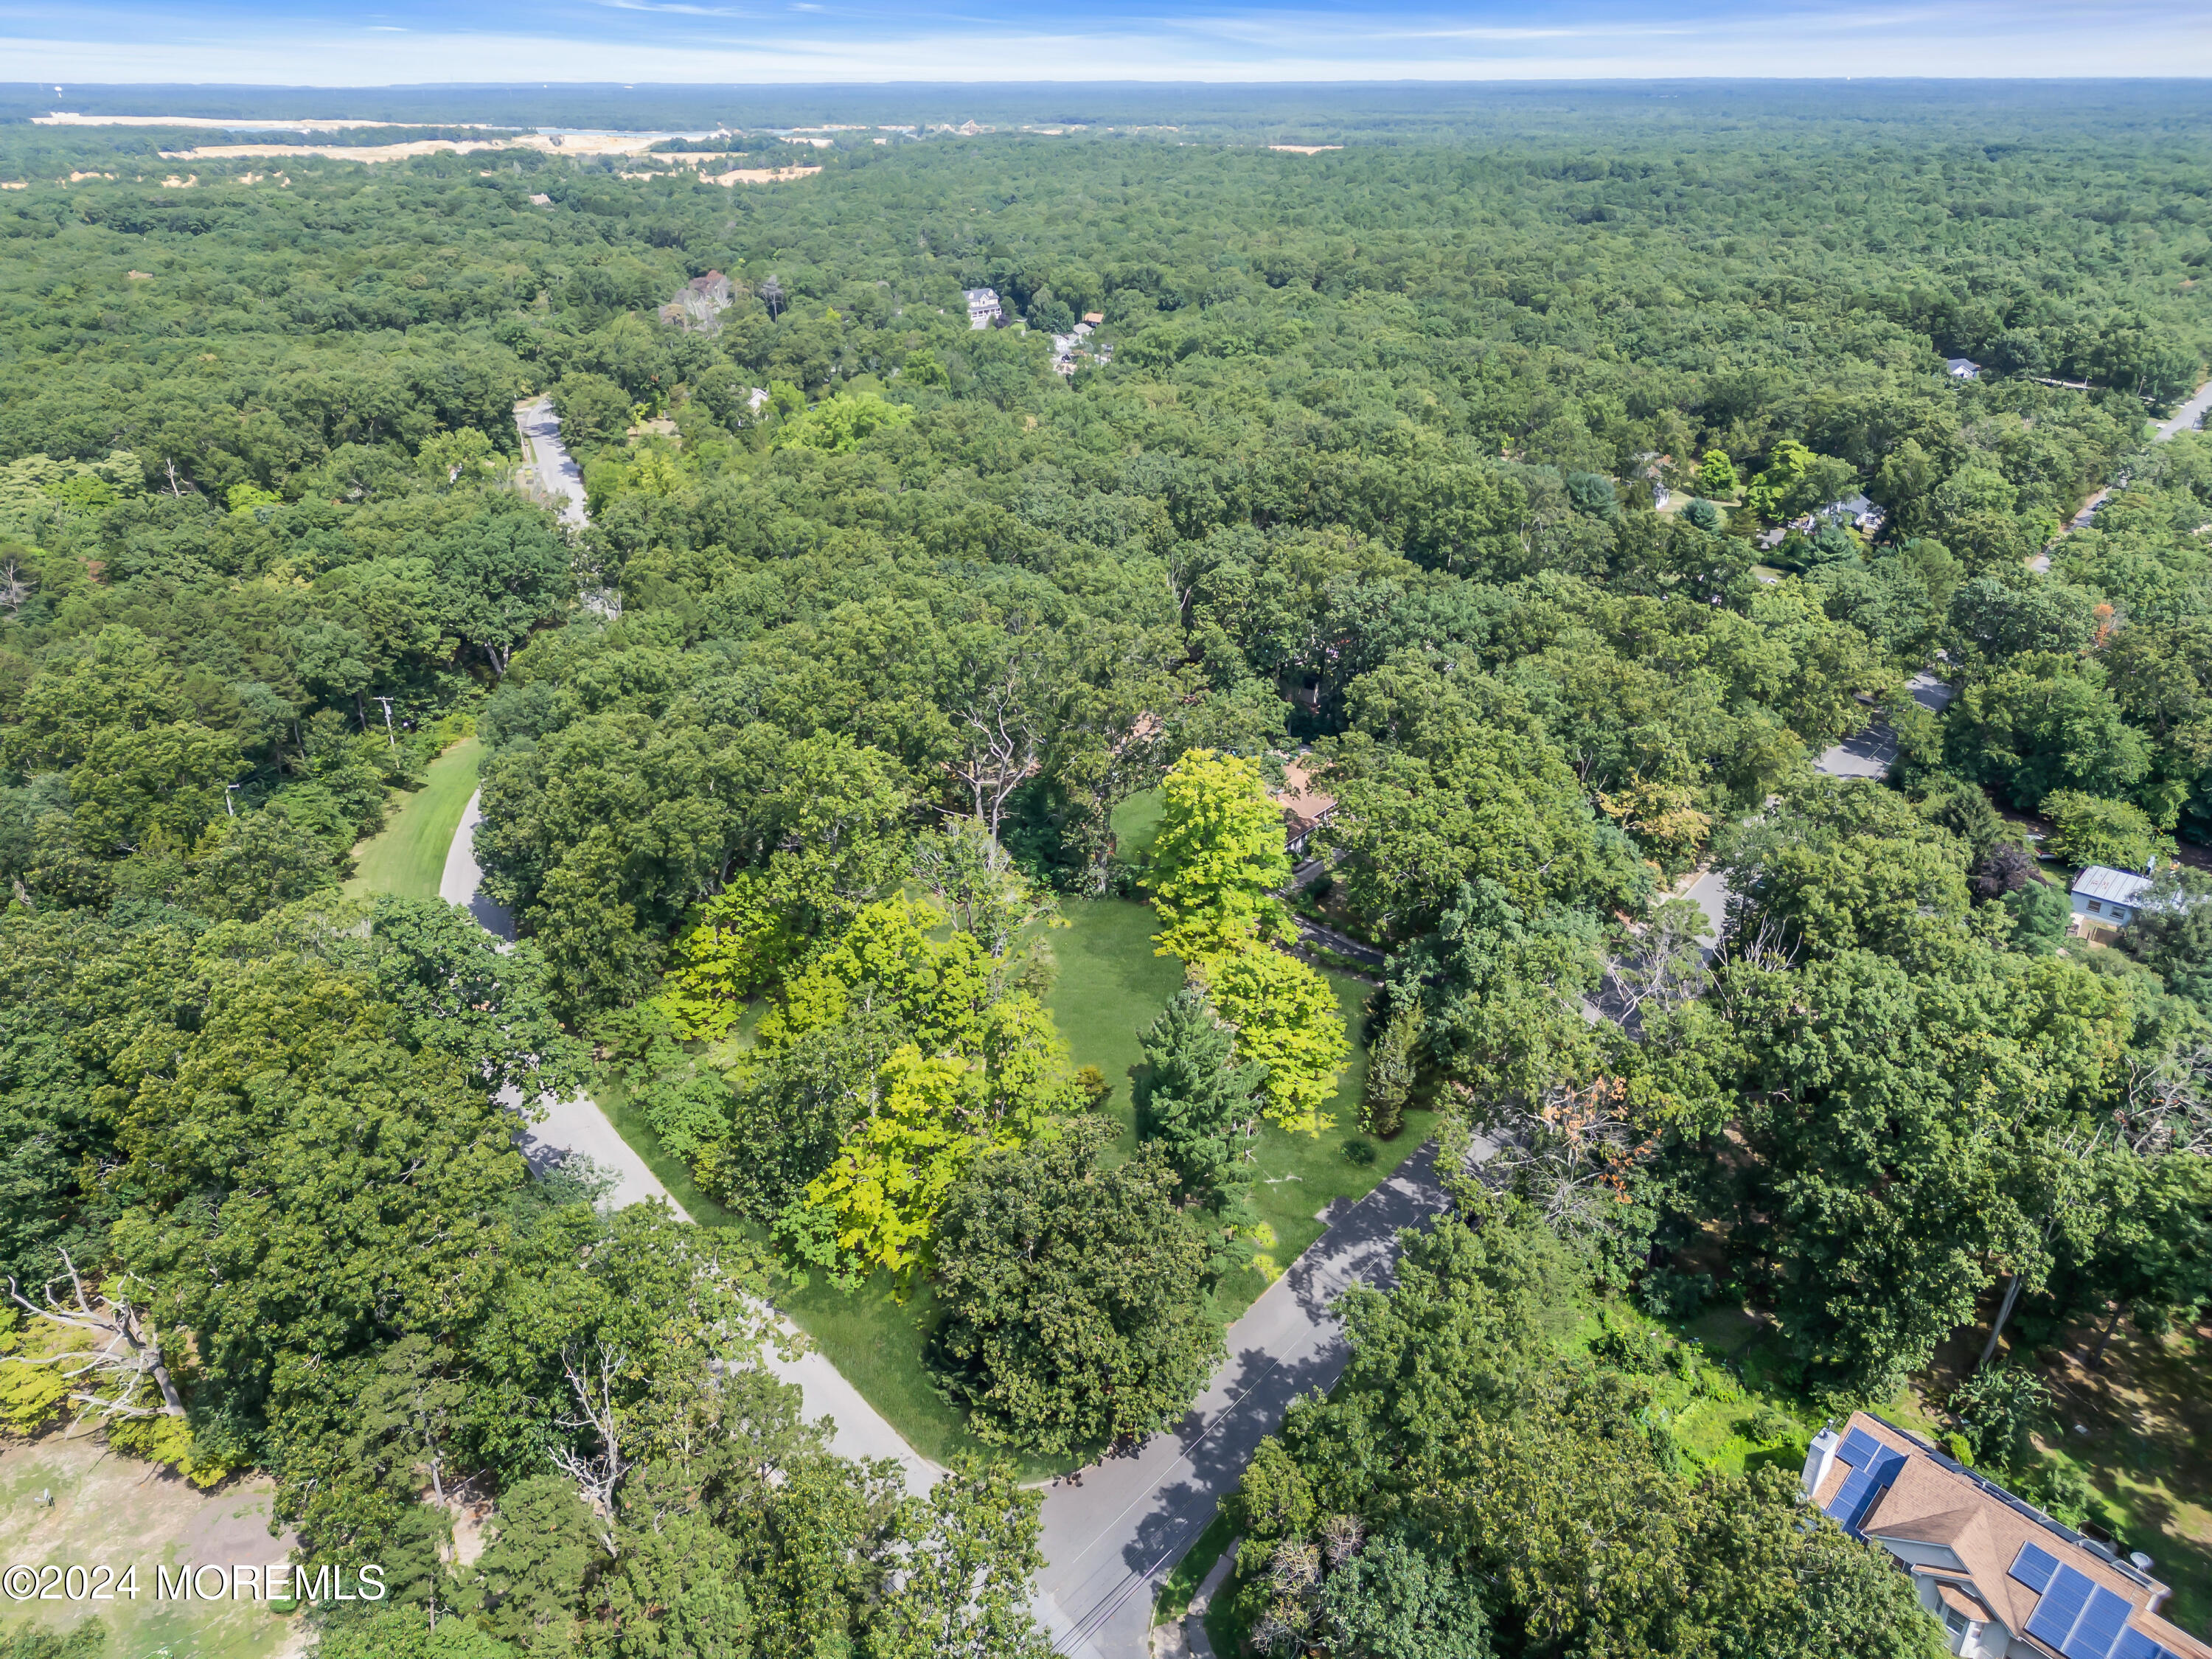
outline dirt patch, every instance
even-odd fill
[[[52,1436],[0,1447],[0,1565],[110,1567],[118,1579],[136,1565],[137,1595],[74,1603],[62,1599],[0,1601],[0,1613],[11,1625],[26,1617],[51,1628],[68,1628],[93,1615],[109,1627],[108,1652],[130,1658],[164,1648],[175,1654],[222,1654],[225,1659],[289,1659],[306,1651],[308,1633],[300,1618],[275,1615],[258,1601],[160,1600],[155,1595],[156,1567],[261,1565],[287,1560],[295,1540],[269,1534],[270,1487],[265,1480],[234,1482],[210,1493],[160,1468],[112,1454],[97,1438]]]
[[[818,167],[793,166],[779,168],[733,169],[719,174],[702,176],[710,182],[729,187],[739,184],[757,184],[785,181],[812,176],[823,170]]]

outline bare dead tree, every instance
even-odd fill
[[[1555,1082],[1534,1103],[1499,1104],[1491,1114],[1495,1147],[1485,1157],[1470,1146],[1468,1171],[1492,1190],[1515,1194],[1528,1201],[1555,1231],[1587,1236],[1609,1234],[1618,1227],[1617,1212],[1629,1202],[1628,1177],[1656,1152],[1656,1140],[1632,1122],[1626,1113],[1626,1084],[1621,1079],[1602,1076],[1587,1085]]]
[[[1607,963],[1607,973],[1615,997],[1628,1017],[1640,1016],[1648,1003],[1662,1013],[1675,1012],[1701,994],[1710,981],[1700,940],[1705,914],[1692,901],[1676,899],[1662,905],[1628,951]]]
[[[11,615],[18,614],[34,592],[34,584],[22,571],[16,559],[11,556],[0,563],[0,605],[4,605]]]
[[[105,1289],[89,1292],[66,1249],[60,1253],[71,1291],[67,1304],[54,1295],[55,1279],[42,1286],[43,1306],[25,1297],[13,1276],[7,1280],[10,1299],[34,1317],[90,1335],[94,1346],[41,1357],[15,1355],[0,1363],[53,1367],[66,1382],[87,1386],[70,1389],[67,1397],[78,1405],[80,1417],[137,1419],[184,1415],[185,1407],[161,1357],[158,1330],[130,1299]],[[156,1407],[144,1398],[145,1384],[151,1382],[163,1402]]]
[[[619,1556],[613,1524],[616,1492],[629,1467],[624,1452],[623,1414],[616,1401],[617,1379],[629,1365],[629,1353],[602,1340],[585,1349],[575,1344],[563,1344],[562,1366],[577,1406],[574,1413],[556,1418],[556,1427],[588,1434],[599,1449],[589,1452],[557,1445],[550,1454],[556,1467],[575,1482],[580,1496],[601,1519],[600,1540],[611,1557]]]
[[[955,718],[963,731],[963,751],[958,758],[946,763],[947,770],[968,789],[973,800],[973,817],[985,825],[994,842],[997,842],[1006,803],[1015,790],[1037,767],[1043,744],[1042,723],[1030,698],[1025,660],[1018,653],[979,690]]]
[[[2196,1042],[2175,1047],[2148,1063],[2131,1058],[2124,1101],[2116,1114],[2118,1127],[2133,1150],[2144,1156],[2183,1152],[2212,1156],[2212,1045]]]

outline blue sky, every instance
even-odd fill
[[[1058,8],[1024,0],[0,0],[0,59],[7,79],[68,81],[372,85],[469,82],[759,82],[1157,80],[1219,81],[1578,79],[1699,76],[2070,76],[2212,75],[2212,0],[1690,0],[1506,4],[1490,0],[1358,0],[1345,5],[1258,5],[1237,0],[1097,0]]]

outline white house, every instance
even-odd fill
[[[995,290],[988,287],[963,290],[971,330],[984,330],[1001,319],[1001,301]]]
[[[1954,357],[1946,360],[1947,373],[1953,378],[1966,380],[1977,380],[1981,371],[1981,366],[1971,360],[1964,357]]]
[[[2152,877],[2093,865],[2082,870],[2073,883],[2070,895],[2074,913],[2081,921],[2116,928],[2125,927],[2142,908],[2142,898],[2152,884]]]
[[[1812,1441],[1801,1480],[1801,1499],[1834,1520],[1851,1536],[1880,1545],[1913,1581],[1921,1605],[1943,1625],[1949,1652],[1979,1659],[2212,1659],[2212,1648],[2159,1615],[2169,1588],[2149,1576],[2152,1558],[2138,1553],[2122,1559],[2114,1547],[2077,1533],[1885,1419],[1864,1412],[1853,1413],[1842,1432],[1827,1428]]]
[[[1847,521],[1864,533],[1872,534],[1878,531],[1885,520],[1883,509],[1873,503],[1862,491],[1829,503],[1816,510],[1815,517],[1826,522]]]

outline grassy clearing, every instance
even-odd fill
[[[1109,818],[1117,856],[1132,864],[1142,864],[1149,858],[1164,817],[1164,803],[1163,792],[1157,788],[1133,794],[1117,805]]]
[[[1115,1087],[1104,1109],[1124,1127],[1123,1155],[1134,1145],[1130,1071],[1141,1058],[1136,1038],[1182,982],[1180,963],[1152,954],[1153,914],[1141,902],[1107,899],[1069,904],[1067,926],[1047,935],[1059,969],[1050,1004],[1076,1065],[1097,1065]],[[918,1453],[941,1463],[963,1452],[993,1450],[967,1431],[965,1413],[936,1395],[922,1360],[937,1309],[926,1284],[902,1304],[888,1275],[879,1273],[854,1293],[842,1292],[815,1275],[806,1285],[779,1293],[776,1303]],[[1216,1304],[1227,1320],[1240,1315],[1270,1283],[1269,1267],[1285,1267],[1325,1231],[1317,1213],[1331,1200],[1364,1196],[1428,1135],[1431,1114],[1409,1113],[1407,1127],[1392,1142],[1377,1146],[1355,1128],[1366,1060],[1357,1042],[1365,986],[1347,975],[1328,975],[1354,1042],[1354,1054],[1330,1109],[1340,1123],[1317,1138],[1290,1135],[1268,1125],[1255,1143],[1255,1206],[1277,1235],[1268,1267],[1255,1266],[1220,1286]],[[682,1163],[662,1149],[649,1124],[612,1080],[604,1079],[594,1093],[611,1121],[688,1213],[704,1224],[730,1226],[765,1244],[766,1234],[702,1193]],[[1024,1479],[1039,1479],[1079,1466],[1080,1458],[1017,1458]]]
[[[1227,1516],[1217,1513],[1162,1584],[1156,1598],[1153,1618],[1155,1626],[1169,1623],[1183,1617],[1202,1583],[1231,1540],[1234,1526]]]
[[[1233,1321],[1263,1291],[1273,1277],[1326,1231],[1319,1215],[1334,1199],[1357,1200],[1370,1191],[1427,1138],[1434,1121],[1431,1112],[1409,1111],[1405,1129],[1389,1143],[1377,1143],[1357,1129],[1368,1062],[1359,1039],[1367,985],[1346,974],[1328,973],[1353,1048],[1338,1091],[1324,1109],[1337,1123],[1317,1137],[1292,1134],[1267,1125],[1253,1144],[1255,1208],[1277,1237],[1266,1265],[1259,1264],[1220,1285],[1216,1298],[1222,1315]],[[1050,1005],[1076,1065],[1097,1065],[1115,1089],[1104,1109],[1129,1131],[1121,1146],[1124,1154],[1135,1145],[1131,1073],[1141,1058],[1138,1037],[1183,981],[1180,963],[1154,954],[1152,936],[1158,925],[1150,907],[1131,900],[1098,899],[1068,905],[1069,927],[1048,935],[1060,968]]]
[[[471,735],[449,747],[426,769],[422,787],[407,796],[392,810],[386,829],[354,850],[355,874],[343,888],[349,897],[386,894],[404,897],[437,899],[442,873],[453,835],[477,785],[483,752],[481,740]]]
[[[0,1563],[112,1567],[118,1577],[135,1564],[138,1595],[91,1603],[0,1601],[0,1629],[27,1622],[47,1630],[68,1631],[90,1614],[107,1628],[106,1654],[122,1659],[155,1653],[221,1656],[225,1659],[271,1659],[303,1651],[307,1636],[301,1619],[272,1614],[259,1602],[155,1600],[155,1570],[216,1563],[263,1565],[287,1559],[293,1540],[269,1535],[269,1487],[263,1480],[234,1482],[210,1493],[145,1463],[109,1453],[101,1439],[52,1434],[0,1449]]]
[[[2039,1367],[2055,1393],[2055,1416],[2034,1438],[2045,1460],[2073,1465],[2112,1510],[2123,1548],[2144,1551],[2154,1558],[2153,1573],[2174,1590],[2164,1614],[2193,1632],[2212,1627],[2212,1413],[2204,1367],[2212,1358],[2212,1324],[2161,1335],[2145,1336],[2125,1325],[2116,1334],[2099,1369],[2082,1363],[2094,1340],[2088,1332],[2070,1332],[2054,1361]]]

